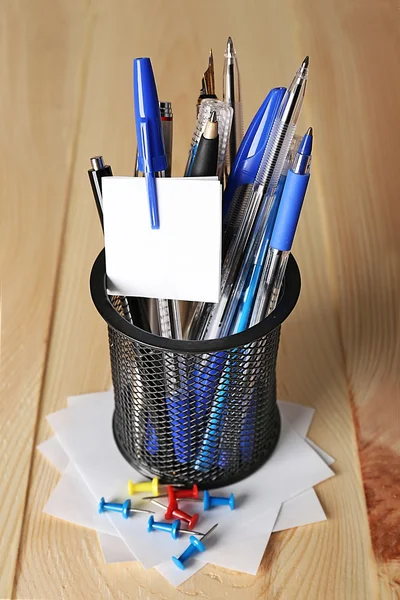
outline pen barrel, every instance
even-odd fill
[[[196,154],[191,171],[190,177],[198,177],[215,176],[217,172],[218,149],[219,137],[212,139],[208,139],[202,136]]]
[[[254,325],[267,315],[269,305],[272,299],[274,299],[275,308],[279,293],[280,287],[282,283],[284,271],[290,252],[283,252],[271,247],[268,252],[255,301],[250,321],[250,326]],[[282,275],[278,278],[279,273]]]
[[[165,177],[171,177],[172,161],[173,134],[173,121],[172,117],[161,117],[161,122],[162,132],[167,160],[167,167],[165,173]]]
[[[104,167],[96,170],[92,169],[88,170],[88,174],[99,217],[101,223],[101,227],[104,228],[103,217],[102,189],[102,177],[108,177],[113,175],[111,167],[109,165],[105,165]]]

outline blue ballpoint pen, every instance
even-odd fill
[[[164,177],[168,164],[167,156],[165,152],[157,91],[151,62],[149,58],[135,58],[133,71],[135,119],[138,151],[137,162],[137,170],[145,174],[150,209],[151,227],[155,229],[160,228],[155,177]],[[172,439],[175,450],[181,448],[180,429],[176,424],[176,409],[179,404],[185,404],[185,399],[182,400],[187,384],[182,364],[172,356],[166,354],[164,358],[164,372],[166,383],[166,400],[172,423]],[[182,338],[178,300],[156,299],[160,333],[164,337]],[[152,421],[161,409],[156,408],[154,412],[150,411],[146,442],[146,447],[149,452],[155,453],[159,447],[158,430],[154,431]]]
[[[281,287],[301,210],[309,181],[313,136],[312,128],[309,128],[303,138],[291,168],[288,173],[280,204],[278,209],[269,247],[250,320],[250,326],[257,324],[260,320],[272,312],[277,304]],[[252,399],[252,392],[254,385],[252,378],[245,378],[248,384],[249,392],[244,400],[248,403],[242,428],[240,445],[243,461],[251,460],[252,454],[252,440],[254,439],[256,407],[255,403]]]
[[[277,304],[282,283],[301,210],[309,181],[313,136],[312,128],[309,128],[303,138],[291,169],[288,174],[281,201],[277,214],[271,238],[270,246],[264,266],[250,322],[251,327],[273,311]]]
[[[279,181],[275,194],[275,199],[272,205],[266,229],[259,247],[254,257],[253,264],[249,265],[245,260],[238,277],[238,281],[243,275],[245,282],[241,294],[238,298],[233,295],[232,300],[237,306],[235,316],[229,330],[229,335],[241,332],[248,327],[260,280],[263,266],[265,261],[277,213],[280,203],[289,168],[295,155],[297,154],[299,145],[295,140],[292,145],[293,147],[288,156]],[[256,231],[258,227],[256,223]]]
[[[164,147],[157,91],[151,62],[149,58],[135,58],[134,63],[134,96],[135,116],[138,150],[138,170],[145,174],[148,195],[151,220],[151,228],[156,229],[160,228],[155,177],[157,173],[165,173],[168,163]]]

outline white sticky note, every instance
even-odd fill
[[[218,302],[220,289],[221,253],[221,202],[222,192],[221,184],[214,178],[197,179],[185,178],[164,178],[156,180],[160,223],[160,230],[151,230],[146,183],[144,178],[112,177],[103,179],[103,202],[106,266],[109,292],[113,294],[210,302]]]

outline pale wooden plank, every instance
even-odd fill
[[[353,410],[370,526],[382,597],[400,596],[400,431],[399,427],[400,387],[399,367],[400,361],[399,330],[400,261],[398,234],[400,227],[397,176],[400,143],[395,126],[400,98],[400,87],[398,81],[398,58],[400,27],[397,2],[332,3],[326,6],[314,0],[305,7],[305,37],[309,39],[317,76],[313,82],[313,99],[323,98],[325,112],[315,114],[320,152],[318,157],[320,181],[326,216],[326,230],[335,277],[332,281],[331,293],[337,304],[340,340],[349,396]],[[313,26],[313,19],[318,19],[318,31]]]
[[[369,537],[356,445],[337,323],[335,299],[329,292],[335,273],[326,229],[325,204],[319,198],[332,182],[328,181],[321,187],[321,160],[315,165],[313,186],[308,199],[296,248],[303,275],[303,289],[301,302],[284,329],[280,360],[280,389],[283,397],[318,407],[313,437],[338,459],[339,477],[321,486],[320,494],[330,517],[330,522],[273,537],[257,578],[208,566],[178,592],[169,587],[158,574],[135,565],[104,566],[93,534],[39,514],[57,477],[39,456],[35,458],[16,592],[18,597],[69,598],[126,598],[140,595],[169,598],[201,594],[205,598],[293,597],[300,598],[372,598],[376,587]],[[221,39],[221,29],[233,36],[240,52],[243,81],[246,94],[245,114],[247,121],[268,89],[286,80],[308,49],[295,36],[306,22],[298,7],[283,3],[249,5],[249,15],[257,7],[261,13],[251,29],[244,28],[241,10],[229,10],[226,1],[217,4],[207,3],[204,8],[215,13],[204,36],[197,35],[194,12],[188,14],[187,3],[175,2],[173,11],[156,21],[157,38],[149,39],[147,31],[135,22],[135,2],[121,2],[118,13],[106,3],[98,2],[92,9],[96,22],[82,129],[75,171],[58,299],[41,415],[65,405],[65,395],[107,387],[109,374],[105,330],[89,299],[87,281],[90,264],[100,245],[100,235],[85,172],[90,154],[102,151],[117,173],[131,173],[134,153],[130,69],[133,55],[152,55],[160,90],[165,90],[165,99],[173,99],[177,117],[175,174],[182,172],[193,122],[194,102],[209,43],[221,53],[226,39]],[[324,93],[321,89],[307,114],[320,123],[325,117]],[[178,96],[172,86],[179,76],[179,66],[189,65],[186,80]],[[149,5],[150,17],[162,14],[161,2]],[[41,422],[38,441],[48,435],[49,429]],[[312,28],[317,33],[321,16],[314,20]],[[183,17],[178,32],[175,18],[178,13]],[[174,53],[180,54],[180,64],[174,64]],[[274,27],[271,27],[271,10],[274,14]],[[270,58],[264,66],[264,57]]]
[[[0,521],[0,597],[9,599],[11,595],[31,461],[31,455],[51,318],[60,244],[62,234],[79,87],[79,62],[83,39],[78,2],[40,2],[3,2],[1,9],[0,61],[1,81],[0,105],[1,109],[1,150],[0,177],[2,186],[0,251],[1,275],[3,292],[2,349],[0,378],[1,394],[0,414],[1,430],[1,468],[0,487],[2,502]]]

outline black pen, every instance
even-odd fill
[[[206,125],[203,133],[200,139],[191,170],[190,177],[194,177],[215,176],[217,172],[218,148],[219,143],[218,126],[216,112],[213,111]]]
[[[109,177],[113,175],[111,166],[105,165],[102,156],[95,156],[90,159],[92,165],[92,169],[88,170],[89,177],[102,229],[104,230],[103,213],[102,180],[103,177]],[[125,318],[138,327],[147,331],[150,329],[146,308],[146,300],[142,298],[130,297],[120,297],[122,308]]]

